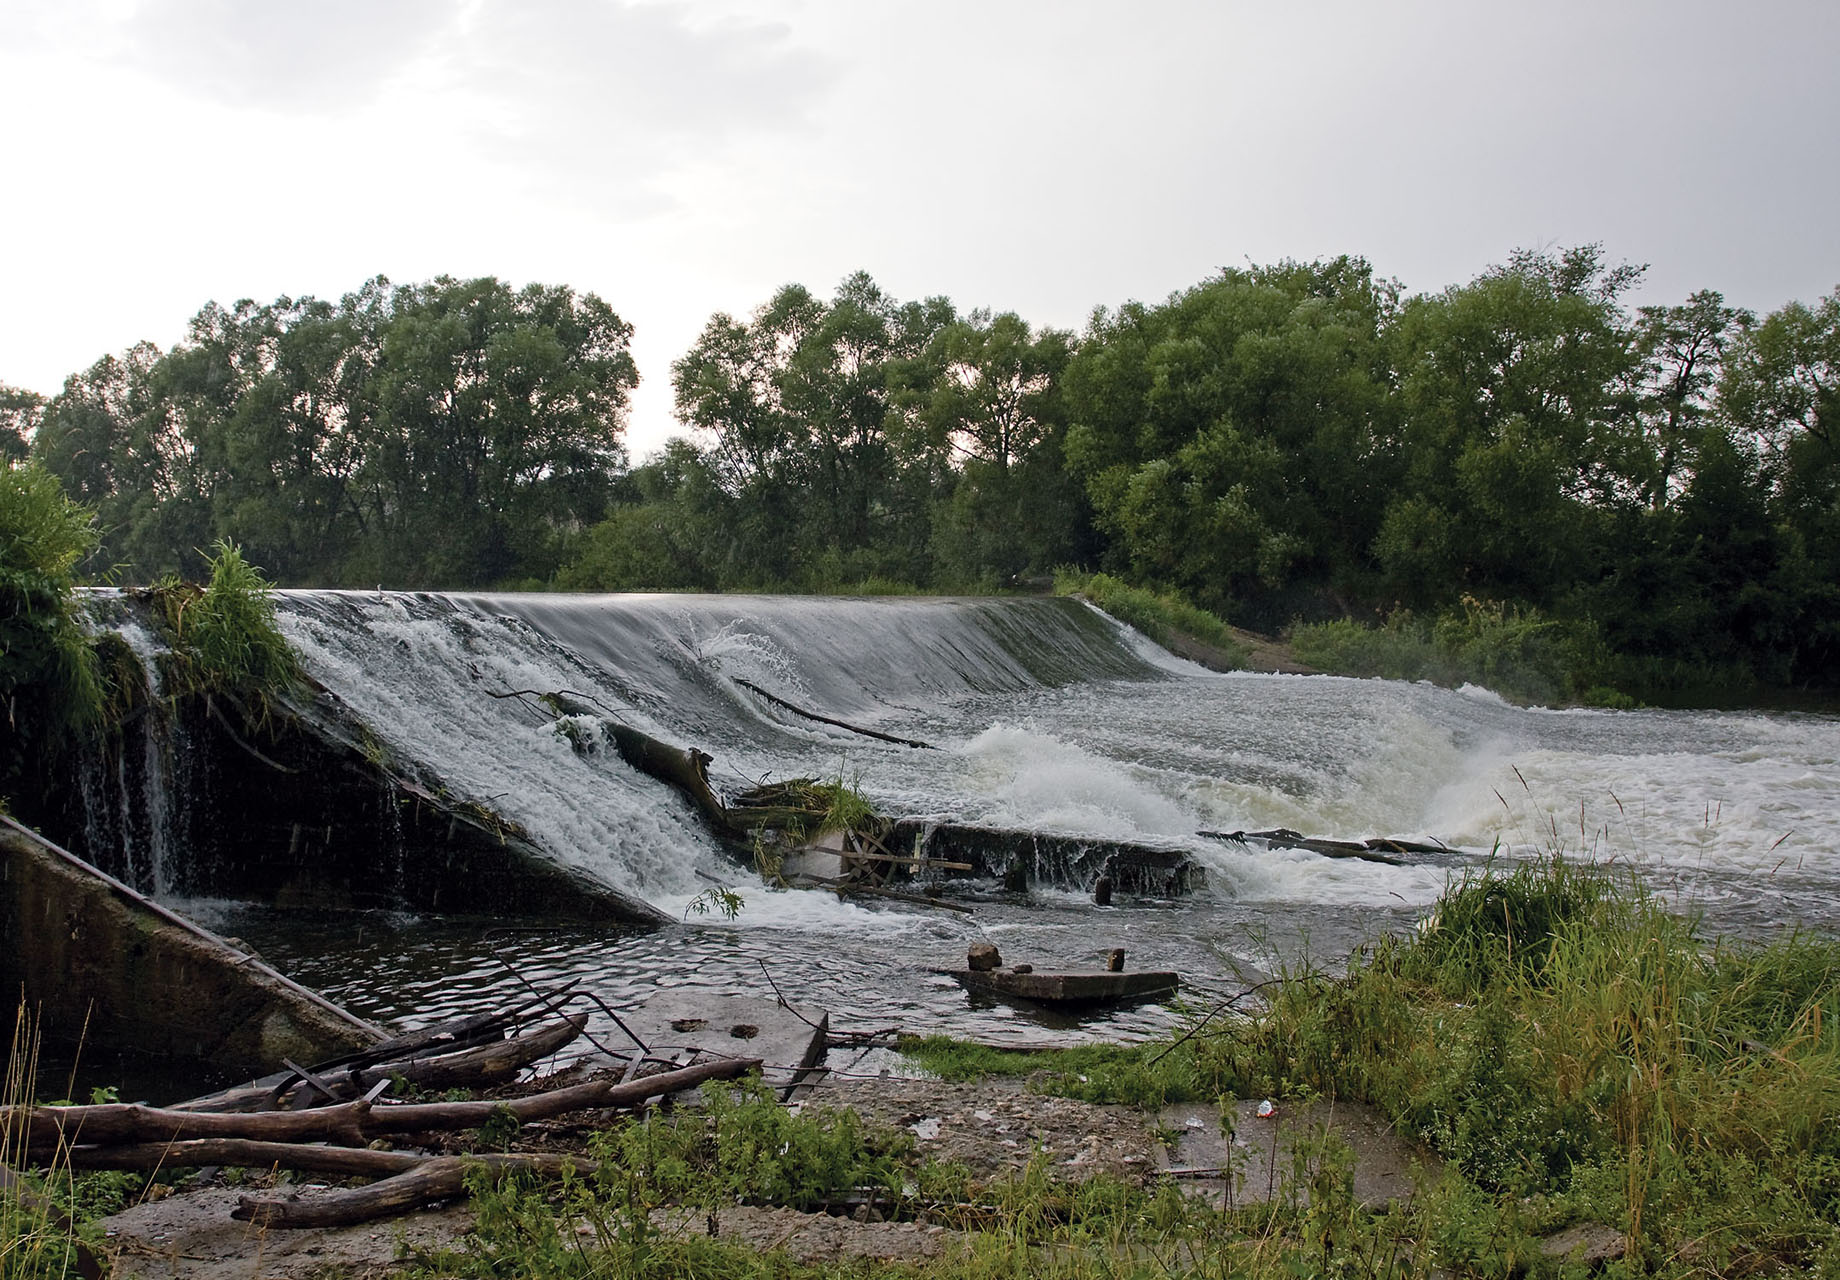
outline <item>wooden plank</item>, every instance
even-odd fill
[[[1175,991],[1179,984],[1179,975],[1166,971],[1065,973],[1019,973],[1009,970],[976,971],[965,970],[938,970],[951,975],[967,986],[1046,1005],[1089,1005],[1144,998]]]
[[[974,869],[971,863],[857,850],[843,852],[845,859],[899,864],[914,867],[969,871]],[[823,852],[839,852],[832,850],[823,850]]]

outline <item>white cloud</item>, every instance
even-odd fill
[[[426,51],[459,16],[455,0],[290,0],[284,3],[253,3],[248,0],[147,0],[123,26],[122,60],[139,70],[231,107],[342,113],[371,102],[389,78]]]
[[[597,205],[615,217],[634,217],[675,207],[666,179],[694,165],[703,165],[777,134],[810,130],[815,107],[836,77],[830,61],[795,45],[786,26],[730,19],[699,25],[684,6],[649,4],[584,3],[579,0],[482,0],[446,53],[449,92],[472,104],[467,128],[484,155],[514,168],[546,195]]]

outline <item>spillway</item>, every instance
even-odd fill
[[[308,667],[393,754],[515,823],[558,859],[687,923],[647,935],[569,930],[495,935],[430,919],[300,921],[200,904],[366,1016],[421,1018],[516,986],[509,974],[585,977],[614,1000],[675,982],[769,992],[768,974],[788,995],[837,1009],[839,1022],[885,1021],[917,1028],[1029,1033],[1012,1010],[985,1008],[927,972],[981,936],[1036,964],[1086,964],[1105,947],[1126,945],[1135,967],[1178,968],[1198,1005],[1298,954],[1331,961],[1377,930],[1408,927],[1463,865],[1554,850],[1627,868],[1718,932],[1754,935],[1789,926],[1840,928],[1840,719],[1809,714],[1564,710],[1513,707],[1485,691],[1371,680],[1211,673],[1176,659],[1078,600],[639,595],[458,595],[297,591],[278,594],[281,625]],[[583,756],[523,694],[558,691],[655,737],[708,751],[718,789],[798,775],[847,781],[890,815],[1186,847],[1207,867],[1207,889],[1192,899],[1097,908],[1075,893],[1041,890],[1025,905],[992,891],[969,917],[866,908],[812,892],[770,892],[720,848],[678,796],[604,752]],[[1332,837],[1392,836],[1449,844],[1450,858],[1392,866],[1222,844],[1194,833],[1281,827]],[[805,709],[940,748],[922,752],[799,717],[748,686]],[[746,903],[733,923],[692,913],[713,881],[736,886]],[[1124,1011],[1095,1030],[1127,1033],[1168,1022],[1166,1009]]]

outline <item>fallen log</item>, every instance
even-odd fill
[[[364,1148],[238,1138],[206,1138],[166,1142],[152,1142],[70,1148],[59,1156],[75,1169],[144,1170],[209,1166],[288,1169],[339,1176],[386,1177],[418,1167],[430,1157],[409,1152],[377,1151]]]
[[[1295,848],[1333,858],[1351,858],[1390,865],[1402,865],[1399,859],[1378,851],[1386,847],[1402,847],[1400,842],[1353,842],[1306,837],[1295,831],[1281,828],[1257,832],[1201,830],[1195,833],[1199,836],[1244,845],[1255,839],[1273,850]]]
[[[819,714],[800,707],[769,692],[748,680],[737,677],[736,683],[772,704],[803,718],[843,729],[856,734],[878,740],[918,749],[936,749],[929,743],[918,740],[907,739],[854,725],[844,721]]]
[[[547,1177],[592,1176],[598,1167],[592,1162],[565,1156],[544,1155],[523,1157],[433,1157],[414,1168],[360,1188],[334,1191],[308,1198],[241,1197],[232,1217],[266,1227],[295,1228],[344,1226],[370,1221],[464,1193],[469,1167],[482,1162],[498,1177],[514,1171],[533,1172]]]
[[[723,1059],[662,1072],[623,1083],[608,1078],[513,1099],[415,1104],[375,1104],[364,1099],[297,1111],[199,1113],[124,1104],[65,1107],[17,1107],[0,1110],[0,1129],[13,1134],[24,1132],[28,1151],[35,1153],[58,1151],[58,1144],[99,1148],[116,1144],[171,1144],[203,1139],[240,1139],[274,1144],[325,1143],[354,1149],[383,1134],[476,1128],[504,1112],[523,1123],[582,1110],[628,1107],[714,1079],[731,1079],[761,1067],[761,1059]]]
[[[596,1081],[517,1099],[373,1106],[366,1122],[366,1132],[373,1134],[476,1127],[507,1111],[521,1123],[581,1110],[629,1107],[662,1095],[694,1087],[708,1080],[731,1079],[761,1067],[761,1058],[716,1060],[619,1083],[611,1080]]]
[[[385,1217],[463,1194],[469,1162],[462,1157],[444,1157],[430,1160],[416,1168],[358,1188],[317,1195],[309,1199],[240,1197],[231,1217],[265,1227],[296,1228],[348,1226]]]
[[[603,728],[624,761],[632,767],[679,790],[718,832],[733,836],[737,831],[726,808],[714,793],[708,781],[707,768],[713,757],[699,750],[674,747],[621,723],[607,722]]]
[[[962,914],[975,914],[974,908],[936,898],[876,887],[856,885],[830,885],[821,887],[828,888],[840,897],[870,897],[886,899],[914,905],[936,908]]]
[[[505,1031],[534,1010],[555,1012],[555,1003],[576,983],[570,983],[537,1001],[520,1004],[494,1013],[476,1014],[385,1039],[369,1047],[314,1064],[313,1071],[323,1076],[342,1068],[356,1068],[444,1055],[505,1040]],[[270,1108],[276,1091],[293,1085],[300,1077],[293,1071],[283,1071],[221,1091],[169,1105],[168,1110],[210,1112],[261,1110]]]
[[[489,1042],[482,1046],[436,1056],[416,1057],[324,1074],[328,1087],[346,1099],[359,1097],[378,1083],[398,1077],[417,1087],[440,1089],[498,1084],[512,1078],[519,1070],[561,1049],[582,1033],[589,1015],[580,1013],[510,1039]],[[293,1072],[175,1105],[175,1111],[227,1113],[310,1108],[319,1090],[303,1084]]]
[[[289,1170],[346,1177],[386,1178],[417,1169],[433,1160],[445,1158],[417,1153],[240,1139],[200,1139],[169,1143],[148,1143],[103,1147],[77,1147],[66,1153],[72,1169],[143,1170],[213,1166]],[[540,1153],[493,1154],[466,1156],[489,1164],[539,1168],[567,1158],[580,1170],[591,1172],[597,1167],[591,1160]]]
[[[589,1016],[584,1012],[566,1016],[556,1022],[511,1039],[452,1054],[390,1063],[348,1072],[343,1079],[355,1097],[380,1082],[401,1076],[410,1084],[420,1088],[439,1089],[497,1084],[513,1079],[520,1070],[562,1049],[583,1033]]]
[[[370,1104],[356,1100],[336,1105],[303,1110],[230,1113],[197,1112],[129,1104],[110,1104],[62,1107],[11,1107],[0,1111],[0,1131],[23,1135],[26,1148],[35,1154],[58,1145],[100,1145],[210,1138],[259,1138],[271,1141],[320,1141],[360,1147],[368,1140],[362,1125]]]

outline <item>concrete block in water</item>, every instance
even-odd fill
[[[660,990],[635,1011],[621,1013],[622,1020],[646,1046],[649,1056],[685,1065],[718,1057],[762,1058],[762,1079],[786,1092],[795,1085],[824,1057],[829,1014],[820,1010],[796,1009],[766,998],[733,996],[699,989]]]
[[[0,981],[8,993],[21,992],[49,1044],[81,1047],[87,1059],[117,1052],[197,1064],[201,1072],[236,1079],[273,1071],[284,1057],[311,1062],[371,1045],[386,1033],[288,979],[227,941],[145,898],[10,819],[0,816]]]
[[[1121,972],[1036,973],[1024,965],[1007,971],[943,970],[968,987],[1046,1005],[1076,1008],[1152,998],[1176,991],[1179,981],[1177,973],[1165,971]]]

